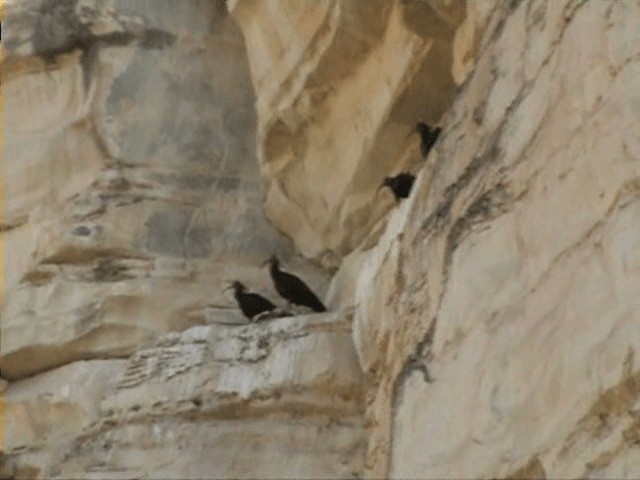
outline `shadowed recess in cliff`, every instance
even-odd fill
[[[373,9],[370,1],[335,1],[320,3],[310,10],[303,4],[272,4],[268,2],[230,2],[230,11],[241,27],[247,43],[258,108],[258,148],[263,177],[267,187],[266,214],[276,227],[288,235],[303,254],[335,268],[343,256],[358,247],[391,206],[383,201],[372,202],[375,191],[383,178],[407,169],[419,169],[421,163],[417,135],[407,138],[418,120],[437,125],[451,104],[455,88],[451,72],[453,38],[457,27],[465,17],[465,7],[455,2],[381,2]],[[287,49],[282,48],[289,27],[301,33],[295,42],[287,38]],[[255,21],[272,17],[273,22]]]

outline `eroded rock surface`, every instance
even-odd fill
[[[202,478],[243,477],[347,478],[361,472],[365,449],[362,408],[363,378],[352,341],[350,312],[272,319],[247,326],[202,325],[162,337],[154,346],[137,351],[127,360],[78,362],[12,384],[4,395],[8,419],[5,454],[21,471],[32,471],[45,478],[131,478],[135,477],[172,478],[183,476]]]
[[[158,2],[14,0],[3,22],[3,88],[7,101],[4,143],[6,205],[0,234],[6,246],[2,318],[2,380],[5,441],[0,452],[0,472],[4,477],[161,478],[191,477],[428,478],[639,478],[640,227],[639,46],[636,38],[640,7],[637,1],[354,1],[292,2],[252,0]],[[298,273],[326,299],[332,313],[272,319],[244,326],[230,295],[222,295],[225,280],[234,278],[277,300],[260,262],[278,252],[286,270]],[[418,175],[410,198],[396,204],[387,191],[374,196],[382,177],[408,170]],[[418,135],[410,135],[418,119],[443,126],[443,133],[426,161],[420,157]],[[275,230],[285,233],[301,253],[335,272],[327,289],[327,273],[292,255],[292,244]]]
[[[243,30],[257,99],[258,130],[257,141],[262,173],[267,190],[265,208],[268,218],[281,230],[293,239],[298,249],[306,256],[318,259],[328,266],[337,266],[342,258],[369,237],[377,239],[381,228],[371,231],[389,209],[391,202],[386,193],[375,199],[375,191],[384,177],[405,169],[417,169],[422,161],[404,153],[409,145],[418,148],[417,134],[409,138],[417,119],[437,123],[451,101],[455,85],[451,76],[452,40],[456,27],[464,19],[465,7],[461,2],[415,2],[354,0],[337,0],[318,2],[291,2],[238,0],[229,2],[231,12]]]
[[[512,2],[512,9],[495,8],[485,22],[476,60],[447,117],[443,141],[437,146],[433,167],[423,169],[412,197],[392,213],[387,230],[362,267],[357,290],[355,336],[359,356],[375,391],[369,392],[368,414],[374,427],[369,438],[368,466],[373,475],[399,478],[634,478],[640,473],[639,452],[632,433],[637,430],[640,305],[637,289],[640,284],[640,154],[637,131],[640,100],[632,87],[639,71],[639,49],[622,41],[640,16],[637,2]]]
[[[208,306],[236,310],[232,295],[222,293],[226,282],[236,278],[273,296],[267,272],[258,270],[261,262],[275,252],[285,259],[291,254],[290,242],[269,225],[261,210],[263,196],[255,152],[254,99],[242,36],[220,2],[197,1],[177,2],[159,7],[154,0],[139,2],[106,2],[29,0],[12,2],[3,23],[4,66],[2,87],[6,102],[3,150],[6,200],[2,231],[6,254],[0,366],[4,378],[16,379],[79,359],[121,357],[164,333],[207,322],[200,312]],[[306,268],[321,290],[323,274]]]

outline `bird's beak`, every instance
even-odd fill
[[[269,264],[271,260],[270,258],[266,260],[261,264],[261,268],[262,268]]]
[[[405,140],[407,139],[415,133],[417,132],[414,130],[413,130],[411,131],[406,135]]]
[[[234,288],[232,283],[229,283],[225,289],[222,291],[225,292]]]
[[[379,186],[379,187],[376,191],[375,197],[377,198],[377,197],[379,193],[386,185],[384,183]]]

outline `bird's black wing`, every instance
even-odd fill
[[[258,294],[252,293],[248,293],[241,296],[238,302],[243,313],[250,319],[257,315],[266,311],[271,311],[277,307],[267,299]]]
[[[299,290],[297,293],[298,297],[300,300],[299,304],[307,306],[316,312],[322,312],[326,311],[326,308],[316,295],[314,293],[304,282],[300,281],[301,285]]]
[[[299,305],[307,306],[317,312],[322,312],[327,310],[322,303],[307,285],[300,279],[294,275],[286,272],[279,272],[280,274],[277,284],[281,286],[283,290],[280,294],[292,303]]]

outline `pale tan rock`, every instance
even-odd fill
[[[3,418],[4,437],[3,450],[15,474],[28,475],[43,475],[47,469],[61,461],[64,448],[68,445],[87,428],[100,419],[100,404],[105,394],[115,388],[116,381],[124,371],[125,362],[121,360],[94,360],[77,362],[25,379],[11,383],[9,387],[3,394],[4,411]]]
[[[355,306],[356,302],[356,291],[359,279],[359,275],[362,269],[362,264],[367,260],[368,256],[367,252],[360,251],[358,250],[347,256],[343,260],[339,269],[333,276],[327,292],[327,304],[334,307],[351,308]]]
[[[117,360],[77,362],[12,384],[4,396],[8,422],[5,429],[9,440],[4,446],[8,467],[40,477],[128,478],[132,475],[171,478],[182,475],[214,477],[321,478],[348,478],[361,471],[365,444],[362,411],[363,378],[351,338],[351,313],[338,312],[267,320],[244,326],[199,326],[161,338],[154,347],[137,351],[128,361]]]
[[[179,334],[172,334],[164,338],[158,346],[134,354],[120,383],[120,391],[104,402],[104,408],[109,410],[128,409],[135,398],[138,406],[149,408],[163,395],[188,400],[194,396],[204,397],[203,403],[216,402],[216,397],[245,401],[254,397],[275,392],[313,390],[319,402],[324,382],[328,382],[331,390],[337,393],[343,389],[355,398],[361,374],[351,341],[350,318],[339,312],[334,314],[319,314],[267,320],[244,326],[215,325],[194,327]],[[197,370],[188,375],[182,374],[193,368]],[[181,382],[188,378],[189,389]]]
[[[374,383],[367,414],[375,428],[370,432],[367,465],[370,475],[400,478],[546,477],[551,478],[635,478],[635,453],[630,437],[635,428],[636,396],[624,388],[635,389],[638,367],[634,359],[639,346],[640,303],[633,291],[640,281],[638,237],[638,194],[640,163],[627,152],[637,144],[635,108],[631,77],[638,66],[632,62],[615,74],[603,63],[604,49],[623,29],[605,21],[612,7],[604,4],[554,5],[540,13],[539,2],[524,2],[506,15],[503,27],[476,63],[476,71],[451,109],[455,127],[448,135],[465,139],[454,143],[445,138],[437,154],[444,159],[432,182],[426,171],[413,196],[389,218],[387,230],[359,273],[354,335],[361,363]],[[531,16],[538,17],[538,30],[548,28],[529,61],[526,53],[532,44]],[[491,57],[498,70],[492,83],[483,57]],[[588,30],[595,41],[588,45],[578,40]],[[559,7],[564,20],[559,29],[555,20]],[[387,412],[395,412],[390,425]],[[539,15],[550,15],[547,24]]]
[[[638,2],[522,1],[364,1],[288,2],[275,1],[175,2],[159,10],[154,2],[58,2],[62,11],[40,9],[46,1],[11,2],[2,79],[13,123],[5,140],[9,189],[1,233],[8,264],[2,311],[1,373],[8,378],[13,442],[0,459],[3,476],[54,478],[294,477],[299,478],[639,478],[638,361],[640,310],[640,163],[637,28],[640,10]],[[282,258],[285,269],[303,277],[334,312],[245,323],[225,285],[236,277],[286,310],[259,264],[274,252]],[[418,175],[410,198],[396,204],[388,190],[374,196],[382,177],[405,169]],[[426,162],[420,159],[417,135],[410,136],[418,119],[443,126],[442,136]],[[89,58],[67,44],[84,25],[96,37],[122,38],[121,44],[101,47]],[[336,272],[327,289],[326,273],[291,254],[291,245],[270,228],[259,209],[264,202],[269,219],[302,253]],[[115,384],[107,364],[85,358],[126,357],[124,371]],[[58,433],[61,411],[72,420]],[[45,32],[53,54],[33,31]],[[244,35],[225,17],[227,7]],[[75,361],[52,372],[35,373]]]
[[[5,425],[6,439],[5,448],[6,452],[25,447],[50,442],[53,434],[60,438],[78,433],[92,422],[98,419],[99,407],[105,393],[115,385],[115,380],[122,374],[125,361],[119,360],[96,360],[78,362],[26,379],[12,383],[3,396],[7,421]]]
[[[433,123],[437,122],[450,100],[454,85],[450,76],[451,36],[464,17],[464,6],[457,2],[418,3],[392,2],[350,1],[337,1],[308,4],[236,1],[229,4],[230,11],[243,29],[257,98],[259,158],[267,188],[265,208],[269,219],[290,237],[305,256],[313,257],[330,266],[337,266],[341,258],[360,244],[385,212],[376,209],[375,191],[385,176],[409,168],[416,169],[420,161],[417,151],[402,161],[397,161],[408,145],[417,148],[417,135],[408,140],[418,118]]]
[[[490,28],[489,24],[491,17],[497,17],[496,13],[508,5],[503,2],[497,2],[494,0],[481,0],[472,2],[466,2],[465,6],[466,8],[464,20],[456,30],[453,40],[453,56],[451,70],[452,75],[456,85],[462,85],[469,75],[474,69],[478,56],[478,50],[482,39]]]
[[[275,252],[288,264],[292,245],[269,224],[261,211],[263,196],[255,150],[254,97],[241,34],[220,3],[177,3],[160,15],[152,2],[45,2],[38,0],[12,2],[3,21],[5,56],[2,88],[6,103],[3,143],[5,203],[1,232],[5,252],[0,367],[7,378],[17,379],[83,358],[122,356],[151,343],[158,335],[208,321],[206,317],[188,315],[211,304],[236,310],[235,300],[222,289],[235,278],[271,295],[269,276],[258,265]],[[312,272],[321,295],[327,277],[321,270],[307,266],[301,272]]]
[[[469,15],[457,30],[454,38],[453,55],[452,75],[457,85],[461,85],[471,72],[473,68],[475,59],[475,50],[477,43],[477,39],[478,33],[472,17]]]
[[[49,474],[65,477],[76,475],[92,478],[96,475],[146,475],[156,478],[171,478],[179,475],[233,478],[248,477],[344,478],[362,470],[364,435],[361,412],[362,375],[351,339],[349,315],[339,312],[268,320],[245,326],[200,326],[166,336],[153,348],[139,351],[131,357],[116,389],[106,396],[101,405],[103,417],[100,423],[84,431],[81,445],[68,451],[62,464]]]

